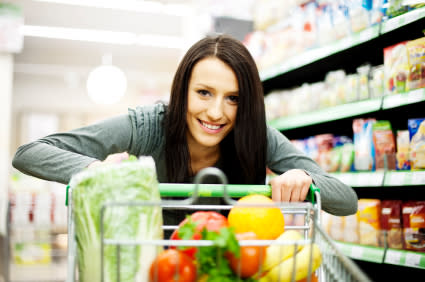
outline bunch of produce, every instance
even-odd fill
[[[318,246],[314,244],[292,244],[303,239],[299,231],[292,230],[284,231],[284,218],[281,211],[270,198],[260,195],[250,195],[239,199],[238,204],[231,208],[227,218],[218,212],[212,211],[198,211],[186,217],[172,234],[169,240],[208,240],[214,243],[210,246],[195,246],[191,244],[187,246],[170,247],[159,254],[150,266],[149,275],[150,282],[175,281],[183,281],[187,282],[196,281],[208,282],[247,281],[291,281],[294,270],[295,281],[304,281],[308,276],[310,257],[312,253],[311,270],[313,273],[321,264],[321,255]],[[261,244],[261,240],[276,240],[276,243],[268,246]],[[317,281],[317,277],[312,273],[312,281]],[[258,241],[258,245],[252,244],[253,241]],[[243,240],[251,240],[244,244]]]
[[[117,265],[119,260],[120,269],[119,280],[124,282],[147,281],[148,277],[149,266],[156,256],[164,248],[160,246],[148,245],[121,245],[118,259],[117,245],[105,245],[103,255],[103,271],[101,268],[101,209],[107,202],[127,202],[160,201],[160,196],[153,159],[149,157],[138,158],[132,157],[127,161],[117,164],[106,165],[83,171],[72,178],[70,185],[73,189],[72,196],[72,208],[74,212],[74,217],[78,259],[79,281],[86,282],[92,282],[101,281],[102,270],[104,282],[118,281]],[[162,212],[160,206],[110,206],[106,208],[103,217],[103,235],[105,239],[119,240],[158,239],[163,239],[162,224]]]

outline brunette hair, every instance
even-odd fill
[[[265,176],[267,137],[263,90],[257,67],[250,53],[241,42],[227,35],[219,35],[217,36],[209,36],[200,40],[189,49],[181,61],[175,74],[171,90],[170,99],[164,122],[166,141],[165,149],[168,180],[177,183],[188,182],[191,176],[190,157],[186,137],[186,133],[188,129],[186,121],[187,108],[188,86],[192,71],[197,62],[208,57],[216,57],[228,65],[234,72],[238,80],[239,94],[238,109],[234,128],[220,144],[221,152],[221,159],[224,165],[223,169],[230,183],[245,184],[264,184]]]

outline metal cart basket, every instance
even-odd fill
[[[227,185],[227,177],[217,168],[205,168],[195,178],[195,184],[159,184],[161,196],[190,196],[189,198],[178,200],[162,200],[158,202],[111,202],[105,203],[100,211],[101,249],[101,281],[104,282],[104,250],[106,246],[116,246],[116,281],[121,281],[120,275],[122,266],[120,260],[120,249],[124,246],[141,246],[146,245],[167,247],[176,246],[192,246],[196,247],[211,246],[214,242],[207,240],[171,240],[167,238],[162,240],[117,240],[105,238],[103,216],[106,209],[118,206],[159,206],[163,209],[178,210],[183,210],[190,214],[198,210],[213,211],[229,210],[236,205],[235,198],[254,193],[270,196],[271,188],[267,185]],[[292,245],[296,250],[299,245],[315,244],[319,247],[322,259],[321,265],[315,272],[315,276],[318,281],[371,281],[368,277],[363,273],[353,261],[342,254],[334,242],[323,230],[320,225],[321,198],[318,189],[310,189],[309,202],[299,203],[280,203],[279,207],[284,215],[301,215],[304,219],[302,225],[285,225],[285,230],[299,230],[303,235],[303,240],[295,241],[255,240],[248,240],[240,241],[240,246],[267,246],[275,244],[282,245]],[[67,282],[79,281],[76,272],[78,255],[77,251],[72,199],[72,187],[68,191],[68,265]],[[200,196],[222,196],[227,204],[224,205],[208,205],[192,204]],[[205,177],[215,175],[223,184],[202,184]],[[313,281],[312,271],[312,252],[308,268],[309,275],[305,281]],[[294,259],[291,281],[295,281],[296,260]],[[168,226],[162,225],[163,230],[174,230],[179,226]]]

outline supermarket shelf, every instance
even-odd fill
[[[354,116],[378,111],[380,110],[382,101],[380,97],[376,99],[366,100],[352,103],[339,105],[334,107],[331,107],[312,112],[276,119],[269,122],[269,125],[281,131],[284,130],[292,129],[321,123]]]
[[[385,171],[363,172],[353,172],[341,173],[339,172],[331,173],[331,175],[337,178],[344,183],[353,187],[364,187],[399,186],[425,185],[425,170],[419,170],[417,171]]]
[[[322,123],[345,118],[352,117],[363,114],[409,105],[425,101],[425,88],[417,89],[404,93],[384,96],[379,98],[339,105],[307,113],[300,114],[292,116],[284,117],[269,121],[268,124],[273,127],[281,131]]]
[[[312,49],[302,53],[287,60],[268,69],[260,71],[260,77],[262,81],[264,81],[309,64],[334,54],[345,50],[378,37],[379,35],[379,25],[376,25],[347,37],[325,46]]]
[[[388,20],[382,23],[381,28],[381,34],[383,34],[394,30],[413,22],[423,18],[425,18],[425,7],[424,7],[409,12],[404,14]]]
[[[368,246],[362,245],[343,242],[335,242],[343,254],[354,259],[371,262],[391,264],[395,265],[425,269],[425,253],[403,250],[392,249],[379,247]]]
[[[425,171],[421,170],[422,171],[387,171],[385,174],[384,186],[399,186],[420,185],[425,185]]]
[[[420,253],[411,251],[391,249],[387,249],[385,258],[384,263],[397,265],[401,266],[412,267],[418,268],[425,269],[425,253]]]
[[[418,89],[410,91],[406,93],[403,93],[394,95],[384,96],[382,105],[382,109],[389,109],[407,105],[420,102],[425,101],[425,89],[421,88],[423,89]]]
[[[335,242],[343,254],[354,259],[378,263],[382,263],[384,261],[385,249],[380,247],[367,246],[343,242]]]
[[[385,175],[384,171],[376,172],[359,172],[337,173],[331,173],[331,174],[342,182],[353,187],[379,187],[383,185],[384,181],[384,177]]]

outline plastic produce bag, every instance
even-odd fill
[[[101,207],[108,202],[136,202],[151,201],[160,202],[160,197],[154,162],[151,157],[143,157],[138,160],[128,161],[118,164],[105,165],[84,171],[74,176],[71,181],[72,193],[72,207],[74,214],[75,229],[79,274],[79,281],[86,282],[92,282],[101,281]],[[120,240],[163,239],[161,206],[137,205],[131,206],[109,206],[104,210],[103,229],[105,239]],[[120,265],[119,272],[120,281],[147,281],[148,268],[155,257],[163,248],[151,245],[120,245],[120,252],[118,257],[116,245],[104,245],[104,282],[117,281],[117,264],[119,259]]]

